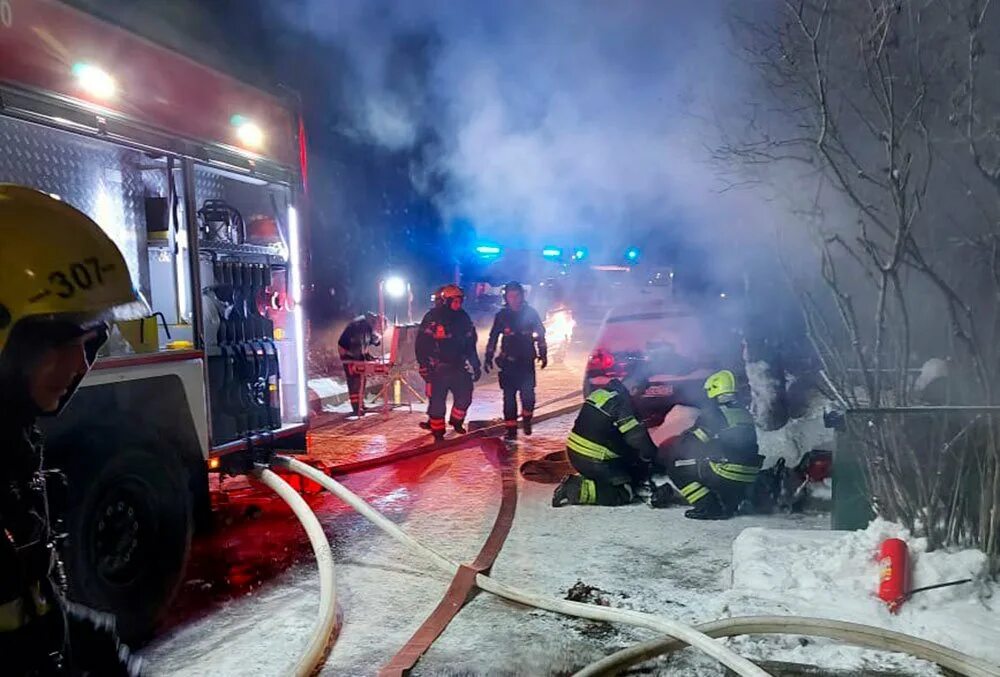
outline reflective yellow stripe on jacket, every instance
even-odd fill
[[[633,416],[622,420],[616,421],[615,425],[623,435],[639,425],[639,421]]]
[[[601,461],[613,459],[619,456],[607,447],[591,441],[572,431],[567,440],[567,447],[572,451],[581,455]]]
[[[617,396],[616,392],[609,390],[599,389],[594,391],[587,397],[587,401],[594,405],[597,408],[603,410],[604,405],[613,398]]]

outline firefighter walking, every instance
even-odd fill
[[[73,394],[108,335],[106,321],[148,316],[149,308],[133,288],[125,260],[115,245],[92,220],[69,205],[33,190],[0,184],[0,230],[5,244],[0,249],[0,513],[0,654],[4,675],[137,675],[139,664],[118,641],[113,618],[66,601],[65,596],[67,582],[57,546],[63,537],[58,504],[51,496],[65,480],[59,471],[43,468],[38,417],[57,415]],[[69,274],[80,261],[94,261],[101,273],[83,281]]]
[[[637,488],[649,480],[651,465],[656,456],[657,449],[644,425],[637,419],[635,401],[645,391],[649,381],[639,369],[621,380],[613,379],[605,387],[593,391],[587,398],[577,417],[566,443],[569,461],[579,474],[566,477],[556,489],[552,501],[553,508],[568,504],[615,506],[629,504]]]
[[[687,518],[708,520],[727,519],[735,513],[740,503],[747,495],[747,489],[755,480],[764,459],[758,453],[756,431],[752,417],[748,410],[736,400],[736,378],[730,370],[722,370],[711,375],[704,383],[706,399],[698,403],[699,415],[694,425],[667,452],[667,471],[672,481],[692,508],[684,513]]]
[[[519,282],[513,281],[504,286],[503,293],[505,305],[495,316],[486,347],[484,363],[484,369],[488,373],[494,365],[498,368],[499,384],[503,393],[503,411],[506,439],[516,439],[518,426],[518,395],[520,395],[521,417],[525,434],[530,436],[532,432],[532,419],[535,406],[536,360],[544,370],[548,362],[544,325],[537,311],[525,302],[524,289]],[[499,339],[501,352],[494,359]]]
[[[338,352],[343,365],[348,388],[350,401],[354,416],[362,416],[364,411],[364,362],[376,359],[369,352],[369,348],[381,345],[381,337],[378,331],[381,324],[379,316],[371,311],[351,321],[342,332],[338,341]]]
[[[452,392],[453,402],[448,421],[456,432],[462,434],[466,432],[464,425],[468,409],[472,402],[474,383],[481,378],[481,364],[476,349],[477,335],[471,319],[463,308],[464,292],[456,285],[446,285],[437,294],[438,304],[426,313],[421,323],[415,346],[416,356],[421,373],[429,386],[428,421],[422,427],[429,428],[436,439],[442,439],[446,431],[447,394]]]

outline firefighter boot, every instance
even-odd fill
[[[679,498],[672,485],[666,482],[655,487],[652,491],[650,497],[650,506],[654,508],[666,508],[674,504],[679,502]]]
[[[552,507],[561,507],[568,504],[574,504],[579,503],[580,492],[580,488],[582,481],[582,477],[578,475],[569,475],[563,478],[563,479],[554,492],[552,500]]]
[[[446,430],[445,420],[442,418],[431,418],[428,423],[432,433],[436,441],[440,441],[444,439]]]
[[[731,518],[732,514],[724,505],[715,492],[710,492],[695,503],[694,507],[686,511],[684,514],[685,518],[700,520],[723,520]]]
[[[532,415],[522,415],[523,431],[526,436],[530,436],[533,434],[532,419]]]
[[[509,441],[516,441],[518,436],[517,429],[516,427],[507,427],[505,434],[505,439]]]
[[[422,421],[418,423],[418,425],[421,429],[429,431],[431,430],[431,425],[429,421]]]

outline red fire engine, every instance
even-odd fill
[[[181,582],[194,526],[209,513],[208,473],[249,467],[254,449],[266,446],[300,449],[306,428],[305,335],[300,296],[302,288],[300,201],[303,195],[304,142],[295,105],[53,0],[0,0],[0,182],[28,185],[62,199],[89,214],[115,240],[127,259],[133,280],[151,302],[153,317],[116,325],[101,357],[62,416],[47,425],[47,463],[69,474],[66,559],[73,598],[116,614],[125,637],[138,638],[150,633]]]

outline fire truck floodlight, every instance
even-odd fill
[[[82,62],[78,62],[72,66],[72,73],[76,78],[78,84],[85,93],[96,99],[103,100],[113,99],[117,92],[117,85],[114,79],[108,72],[97,66]]]
[[[250,150],[257,150],[264,146],[265,135],[261,128],[251,120],[241,115],[233,115],[230,120],[236,131],[236,136],[241,145]]]
[[[392,276],[385,279],[384,283],[384,289],[387,295],[392,298],[398,299],[402,298],[406,295],[408,286],[405,280],[398,276]]]

